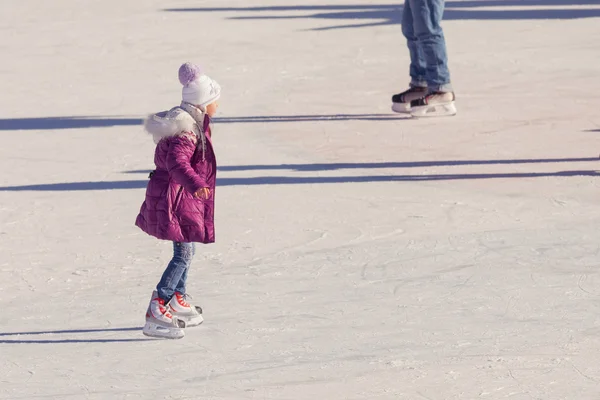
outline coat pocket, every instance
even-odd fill
[[[174,200],[173,205],[173,213],[175,213],[178,211],[179,205],[180,205],[183,193],[183,186],[181,186],[178,191]]]

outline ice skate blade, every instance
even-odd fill
[[[179,327],[171,326],[167,327],[153,322],[147,321],[142,331],[145,336],[157,338],[172,339],[182,339],[185,335],[183,328]]]
[[[202,324],[204,320],[202,315],[203,309],[199,306],[194,306],[196,312],[188,312],[190,313],[182,312],[178,312],[171,306],[171,312],[175,318],[185,322],[185,327],[193,327]]]
[[[188,316],[177,315],[177,317],[185,321],[186,325],[186,327],[194,327],[199,325],[203,323],[204,319],[203,319],[202,315],[193,316],[187,317]]]
[[[452,116],[456,115],[457,111],[454,101],[450,103],[413,107],[410,112],[413,117],[422,118],[435,117],[448,116]]]
[[[393,103],[391,110],[397,113],[402,113],[404,114],[409,113],[411,112],[411,108],[410,103]]]
[[[193,327],[202,324],[204,320],[202,314],[202,308],[198,306],[194,306],[196,312],[184,313],[179,313],[172,309],[171,311],[174,316],[180,320],[185,321],[185,327]]]

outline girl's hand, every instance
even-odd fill
[[[210,196],[210,189],[208,188],[201,188],[196,192],[192,195],[196,198],[208,199]]]

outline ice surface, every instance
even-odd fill
[[[63,1],[5,0],[0,8],[0,302],[0,399],[324,399],[429,399],[594,400],[600,398],[600,328],[598,139],[600,135],[600,2],[594,0],[448,1],[444,25],[459,114],[454,118],[414,120],[390,113],[390,98],[408,84],[408,55],[398,22],[403,4],[391,1],[330,0],[326,2],[179,0]],[[147,237],[133,225],[152,165],[153,143],[138,124],[145,115],[175,106],[181,97],[177,69],[185,61],[196,62],[222,85],[223,93],[214,138],[220,168],[217,195],[217,244],[200,247],[189,277],[189,291],[203,308],[206,322],[178,341],[149,340],[141,333],[147,301],[170,256],[170,244]]]

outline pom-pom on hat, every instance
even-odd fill
[[[182,101],[198,106],[205,107],[217,100],[220,96],[221,88],[219,84],[203,73],[198,65],[189,62],[183,64],[179,69],[179,82],[183,85],[182,94]]]

